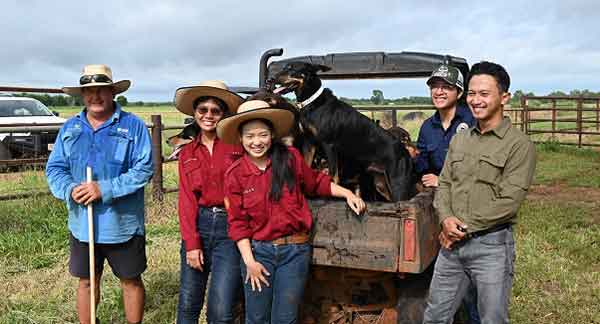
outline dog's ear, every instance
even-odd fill
[[[310,64],[310,71],[316,74],[316,73],[322,71],[320,72],[325,72],[331,70],[331,68],[327,66],[318,64]]]

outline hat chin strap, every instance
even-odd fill
[[[324,88],[322,85],[316,92],[307,99],[301,102],[296,104],[299,109],[301,109],[305,107],[311,103],[319,97],[322,93],[324,89]]]

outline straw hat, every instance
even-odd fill
[[[259,100],[251,100],[245,102],[239,106],[237,114],[223,119],[217,123],[217,136],[224,142],[232,144],[236,144],[240,142],[239,135],[239,126],[244,122],[255,119],[265,119],[270,121],[273,125],[276,139],[288,135],[291,128],[294,122],[294,116],[292,112],[288,110],[279,108],[271,108],[267,102]]]
[[[176,90],[174,101],[175,101],[175,107],[180,111],[185,114],[192,116],[194,115],[194,109],[193,104],[196,99],[204,96],[215,97],[222,100],[228,107],[229,113],[235,113],[239,105],[243,102],[243,98],[235,93],[230,91],[223,81],[215,80],[208,81],[205,81],[197,86],[182,87]]]
[[[62,91],[67,94],[75,96],[77,95],[81,95],[82,88],[102,86],[110,86],[114,95],[124,92],[129,88],[131,84],[130,80],[122,80],[117,82],[113,82],[112,73],[111,69],[107,65],[99,64],[89,65],[84,66],[80,80],[80,86],[63,87]]]

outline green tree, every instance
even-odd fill
[[[127,106],[128,102],[127,98],[125,96],[121,95],[116,98],[117,103],[123,107]]]
[[[552,91],[552,92],[547,95],[549,96],[567,96],[567,94],[566,93],[559,90],[555,91]]]
[[[68,99],[67,97],[62,95],[57,95],[59,96],[55,96],[53,102],[53,106],[66,106],[70,103],[68,103]]]
[[[384,100],[384,96],[382,91],[378,89],[376,89],[372,91],[372,95],[370,99],[372,103],[378,105],[383,104]]]

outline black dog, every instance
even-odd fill
[[[176,158],[181,151],[185,145],[193,141],[196,136],[200,133],[200,128],[195,121],[193,121],[184,127],[181,132],[175,135],[168,138],[167,143],[173,150],[167,159],[172,159]]]
[[[373,177],[375,189],[385,198],[390,201],[407,200],[415,194],[415,180],[413,162],[401,141],[347,104],[334,96],[330,89],[322,88],[322,82],[316,73],[320,71],[329,71],[329,67],[301,62],[290,62],[270,82],[281,87],[272,90],[279,95],[294,90],[300,111],[300,121],[307,142],[317,144],[324,152],[327,158],[330,175],[342,180],[357,176],[361,179],[361,191],[365,194],[363,186],[365,173]],[[305,145],[303,152],[307,162],[311,163],[316,151]]]

